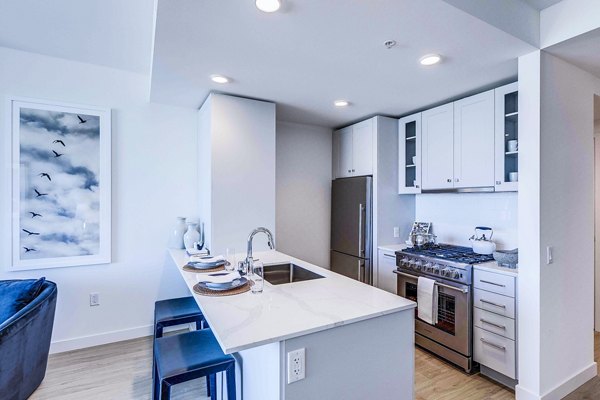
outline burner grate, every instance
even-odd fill
[[[467,264],[473,264],[493,261],[493,255],[483,255],[474,253],[472,249],[468,247],[457,246],[441,244],[436,245],[431,245],[418,248],[415,247],[402,250],[402,252],[412,254],[447,260]]]

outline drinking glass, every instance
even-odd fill
[[[225,260],[227,261],[225,265],[225,269],[228,271],[234,271],[237,267],[236,253],[234,248],[227,248],[226,251]]]
[[[253,263],[251,272],[249,275],[249,279],[254,283],[251,287],[252,293],[262,293],[264,285],[264,267],[262,262],[257,261]]]

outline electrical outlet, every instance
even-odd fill
[[[398,238],[400,235],[399,231],[399,227],[394,227],[393,230],[393,234],[394,238]]]
[[[99,293],[90,293],[89,297],[90,305],[91,306],[99,306],[100,304],[100,302]]]
[[[289,384],[301,380],[305,378],[305,348],[301,348],[287,353],[288,367],[288,376],[287,383]]]

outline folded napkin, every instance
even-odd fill
[[[208,256],[191,256],[189,260],[190,262],[195,263],[207,263],[205,264],[216,263],[222,261],[226,260],[225,259],[222,255],[217,255],[219,256],[212,256],[214,257]]]
[[[417,290],[418,318],[429,324],[434,325],[438,322],[438,291],[434,280],[423,277],[418,277]]]
[[[198,282],[219,283],[228,283],[241,278],[239,272],[235,271],[234,272],[226,273],[225,274],[221,272],[220,273],[204,274],[198,274],[197,278]]]

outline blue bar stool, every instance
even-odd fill
[[[207,323],[196,302],[192,296],[163,300],[155,302],[154,317],[154,340],[163,336],[163,331],[165,327],[191,323],[195,323],[196,329],[199,330],[204,327],[208,327]],[[210,390],[209,379],[207,376],[207,395],[210,396]]]
[[[158,338],[163,336],[163,330],[165,327],[183,324],[192,323],[196,323],[196,329],[202,329],[202,324],[205,320],[196,302],[192,296],[187,297],[163,300],[155,302],[154,319],[154,337]]]
[[[156,339],[154,343],[154,395],[153,400],[170,400],[171,386],[202,377],[210,377],[210,392],[211,400],[216,400],[216,373],[224,371],[226,375],[228,400],[236,400],[235,371],[235,360],[233,356],[224,354],[210,329],[205,329]]]

